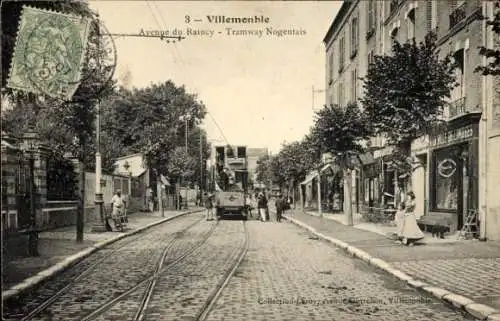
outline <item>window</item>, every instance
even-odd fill
[[[374,63],[374,51],[372,50],[371,49],[368,53],[368,66],[373,63]]]
[[[337,92],[338,88],[338,85],[336,84],[334,84],[331,93],[332,91],[332,98],[331,100],[332,104],[337,104],[338,102],[337,103],[338,95],[337,97],[338,91]]]
[[[453,89],[451,95],[452,101],[465,97],[465,90],[466,86],[465,81],[465,49],[457,50],[453,56],[458,65],[455,71],[456,80],[459,85]]]
[[[246,147],[242,146],[238,147],[237,148],[237,157],[240,158],[245,158],[246,156]]]
[[[357,52],[358,46],[358,18],[356,17],[354,17],[351,22],[351,58],[355,56]]]
[[[435,210],[454,211],[458,210],[459,194],[460,174],[461,164],[459,156],[459,149],[455,147],[440,150],[435,153],[434,166],[434,193],[433,206]]]
[[[339,42],[339,72],[341,72],[344,65],[344,61],[345,49],[344,45],[345,45],[344,41],[344,37],[343,35]]]
[[[453,10],[449,16],[449,27],[450,29],[457,25],[459,22],[463,21],[466,17],[466,2],[462,0],[460,1],[456,0],[452,1],[452,10]]]
[[[357,98],[357,71],[355,68],[353,71],[352,69],[351,75],[352,79],[351,77],[352,83],[351,82],[352,89],[351,87],[352,92],[351,96],[352,100],[352,102],[356,102]]]
[[[368,4],[368,30],[369,36],[367,37],[371,36],[371,35],[375,29],[376,9],[376,2],[374,1],[369,1]]]
[[[339,83],[338,90],[338,104],[342,106],[344,103],[344,85],[342,81]]]
[[[395,28],[391,31],[390,36],[392,40],[397,40],[399,28],[395,27],[397,28]]]
[[[329,72],[328,78],[329,86],[332,82],[333,80],[334,66],[333,68],[334,57],[333,48],[332,48],[329,55],[329,62],[328,60]]]
[[[427,31],[431,31],[436,29],[437,27],[437,21],[438,17],[437,10],[438,2],[435,0],[427,0],[426,11]]]
[[[408,14],[407,19],[408,37],[408,39],[411,39],[415,37],[415,18],[416,12],[415,14],[415,9],[412,9]]]

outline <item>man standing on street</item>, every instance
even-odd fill
[[[285,204],[283,197],[281,194],[278,194],[275,202],[277,217],[276,215],[277,222],[281,222],[282,214],[284,210]]]
[[[125,203],[121,195],[121,190],[117,189],[111,200],[112,212],[112,218],[115,220],[121,220],[122,216],[123,216],[124,212]]]
[[[209,221],[213,220],[213,198],[212,194],[209,194],[204,196],[206,196],[205,202],[206,212],[206,220]]]
[[[258,213],[259,211],[261,221],[264,222],[266,221],[267,208],[268,204],[266,197],[262,194],[264,193],[259,193],[258,200]]]

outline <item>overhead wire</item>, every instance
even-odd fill
[[[165,28],[166,25],[160,10],[156,3],[152,1],[152,6],[149,0],[145,0],[159,28]],[[170,52],[175,60],[179,60],[184,73],[186,70],[186,64],[178,48],[174,42],[174,53]],[[209,115],[227,144],[230,145],[229,141],[225,135],[224,132],[213,115],[207,111],[208,116]],[[159,19],[155,16],[158,15]],[[178,59],[175,57],[177,55]],[[156,15],[155,13],[156,10]]]

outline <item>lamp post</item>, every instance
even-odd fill
[[[96,104],[96,151],[95,156],[96,160],[95,173],[95,204],[98,210],[99,214],[99,218],[98,222],[95,222],[91,230],[93,232],[104,232],[107,230],[106,226],[104,222],[104,201],[101,186],[101,181],[102,171],[101,164],[100,141],[100,114],[101,110],[100,106],[101,102],[99,97]],[[97,34],[98,40],[101,36],[99,23],[97,23]],[[96,61],[99,67],[101,62],[97,54]],[[99,53],[99,41],[97,43],[98,51]]]
[[[31,226],[29,236],[29,254],[32,256],[39,256],[38,247],[38,236],[36,230],[36,215],[35,200],[36,188],[34,175],[35,155],[36,151],[36,147],[33,142],[31,138],[35,138],[36,133],[29,133],[30,139],[27,140],[26,145],[23,151],[27,158],[29,163],[29,178],[30,176],[29,184],[30,192],[29,190],[30,200],[29,199],[30,206],[30,224]]]
[[[185,122],[185,150],[187,156],[188,154],[188,122],[191,118],[191,115],[188,113],[187,113],[179,118],[180,120]],[[187,186],[185,186],[185,199],[184,197],[185,205],[185,209],[188,209],[188,199],[187,201],[188,195]],[[182,175],[181,178],[182,180]]]

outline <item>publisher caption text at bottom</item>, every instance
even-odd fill
[[[430,303],[432,302],[431,298],[415,296],[399,296],[395,297],[385,297],[387,298],[379,297],[343,297],[323,299],[316,299],[303,297],[287,299],[281,298],[258,298],[258,304],[288,305],[328,305],[351,304],[396,304],[400,303],[407,304],[413,304]]]

